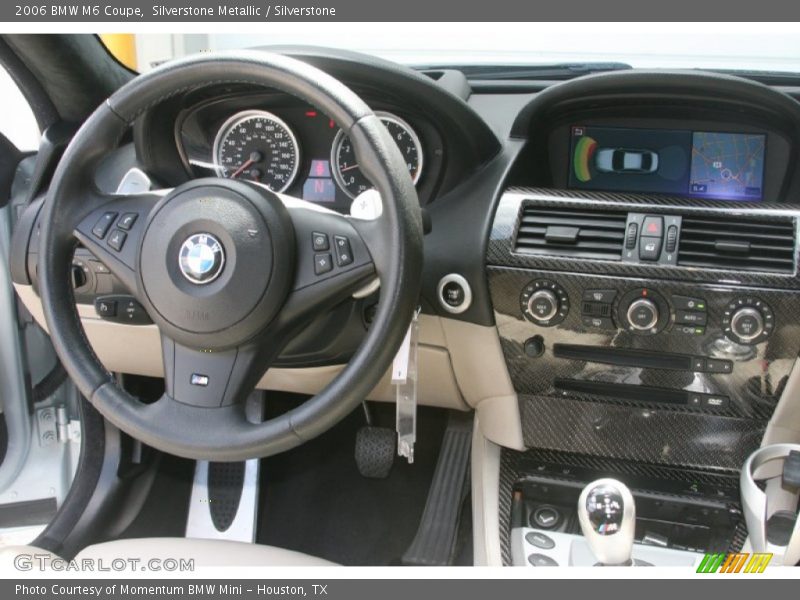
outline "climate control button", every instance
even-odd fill
[[[547,280],[536,280],[529,283],[523,290],[520,296],[520,307],[525,318],[543,327],[550,327],[562,322],[569,312],[569,297],[563,288],[554,282]]]

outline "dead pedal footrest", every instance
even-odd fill
[[[453,413],[450,417],[444,436],[433,479],[421,521],[414,540],[402,558],[403,564],[417,566],[445,566],[451,563],[454,555],[461,511],[468,485],[473,416],[472,413]]]

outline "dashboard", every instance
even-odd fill
[[[633,71],[589,76],[557,83],[479,82],[453,71],[418,72],[360,55],[314,49],[291,52],[343,81],[379,113],[403,156],[427,218],[421,308],[420,402],[476,411],[486,438],[504,448],[532,449],[585,466],[612,459],[678,471],[736,474],[745,457],[758,446],[797,392],[795,361],[800,353],[800,296],[798,228],[800,221],[800,96],[743,79],[703,73]],[[256,180],[278,191],[345,213],[370,185],[361,175],[347,139],[328,115],[277,90],[209,86],[163,102],[136,121],[133,140],[106,161],[98,186],[110,191],[131,166],[147,172],[160,187],[171,187],[195,178],[219,176]],[[99,313],[104,297],[128,307],[124,288],[80,247],[74,260],[75,295],[90,339],[111,370],[159,376],[159,333],[140,312],[135,322]],[[380,297],[379,291],[335,305],[296,337],[265,387],[313,394],[334,376],[363,338]],[[32,313],[41,319],[36,290],[38,203],[23,212],[12,241],[12,274]],[[509,515],[499,515],[505,561],[509,559],[507,526]],[[395,398],[388,383],[380,398]]]

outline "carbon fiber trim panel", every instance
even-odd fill
[[[800,313],[800,293],[767,289],[747,290],[732,286],[687,284],[683,282],[659,281],[653,287],[669,302],[676,295],[700,297],[706,299],[708,323],[704,335],[686,335],[680,327],[670,326],[657,335],[642,335],[620,329],[602,330],[584,326],[581,316],[581,298],[586,289],[603,289],[616,291],[614,318],[619,324],[619,299],[626,291],[639,287],[647,287],[649,281],[569,273],[555,276],[550,272],[488,267],[488,277],[498,330],[510,375],[516,391],[525,396],[597,401],[615,405],[684,412],[693,410],[687,406],[652,403],[643,393],[641,401],[619,401],[611,398],[558,390],[555,386],[555,378],[640,385],[727,396],[731,400],[728,408],[715,410],[716,415],[765,421],[770,418],[800,350],[798,317]],[[733,360],[733,373],[723,374],[618,366],[555,358],[552,348],[555,343],[579,344],[596,347],[611,347]],[[776,329],[766,341],[751,347],[733,344],[724,335],[720,324],[729,301],[744,295],[756,297],[767,303],[775,314]],[[562,323],[555,327],[542,327],[524,318],[519,302],[520,291],[531,281],[544,278],[555,279],[570,297],[572,309]],[[537,335],[541,336],[545,345],[544,353],[538,358],[531,358],[524,353],[525,340]],[[536,441],[528,436],[525,441],[531,444]]]
[[[499,530],[502,562],[505,567],[512,564],[510,536],[512,493],[513,486],[518,477],[517,461],[521,453],[503,448],[501,452],[499,483]]]
[[[737,470],[749,454],[758,447],[766,426],[765,422],[756,420],[622,407],[582,401],[532,396],[519,396],[524,439],[526,446],[573,452],[594,456],[612,456],[637,461],[702,468],[720,468]]]
[[[794,274],[785,274],[703,269],[645,264],[633,264],[607,260],[593,260],[523,254],[513,252],[514,238],[521,207],[525,202],[540,207],[562,207],[567,205],[579,208],[595,208],[602,207],[613,210],[626,210],[630,212],[652,212],[656,214],[676,214],[702,216],[717,216],[729,213],[733,210],[766,219],[794,217],[796,225],[800,211],[787,209],[786,205],[777,204],[742,202],[733,203],[724,201],[648,195],[513,187],[506,190],[498,203],[487,249],[487,265],[526,267],[550,271],[579,272],[642,278],[713,282],[724,281],[731,283],[773,288],[800,289],[800,279]],[[795,263],[798,257],[796,248]]]

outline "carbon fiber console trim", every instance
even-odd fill
[[[729,544],[729,552],[735,552],[740,550],[747,536],[747,532],[738,497],[738,472],[700,470],[587,456],[573,453],[544,450],[529,450],[523,453],[503,448],[501,455],[499,489],[499,515],[501,554],[504,566],[512,563],[510,537],[512,496],[515,484],[524,481],[527,475],[545,476],[557,479],[588,481],[607,476],[623,479],[656,480],[664,483],[660,494],[683,500],[710,499],[726,507],[736,525],[734,533]]]
[[[561,207],[568,205],[576,208],[620,210],[658,214],[675,214],[701,216],[717,216],[731,213],[734,207],[736,211],[768,220],[793,216],[797,228],[798,211],[786,209],[786,205],[763,203],[741,202],[734,203],[716,200],[694,199],[667,196],[513,187],[506,190],[498,204],[487,249],[487,264],[491,265],[534,268],[550,271],[582,272],[589,274],[617,275],[640,278],[714,282],[723,281],[740,284],[787,289],[800,289],[800,281],[795,274],[785,274],[703,269],[647,264],[633,264],[609,260],[592,260],[521,254],[513,252],[514,238],[522,204],[529,203],[539,207]],[[798,255],[796,247],[795,260],[797,264]]]
[[[621,329],[599,329],[584,325],[581,313],[581,298],[587,289],[614,290],[617,299],[612,316],[618,325],[621,308],[618,300],[629,290],[650,285],[646,280],[571,273],[552,274],[546,271],[488,267],[487,272],[498,331],[509,372],[516,391],[527,396],[595,401],[622,406],[697,413],[687,406],[649,402],[644,392],[641,401],[623,400],[557,389],[556,379],[637,385],[730,397],[730,406],[713,410],[719,416],[735,417],[766,421],[771,416],[800,350],[800,338],[797,334],[797,321],[800,314],[800,296],[797,292],[766,289],[752,290],[734,286],[692,284],[672,281],[653,282],[651,287],[668,301],[679,295],[705,298],[707,305],[707,323],[704,335],[688,335],[679,327],[667,324],[665,330],[655,335],[642,335]],[[609,365],[554,357],[553,346],[558,343],[577,344],[600,348],[617,348],[733,360],[732,372],[728,374]],[[770,337],[756,346],[743,346],[732,343],[725,337],[721,323],[729,301],[743,296],[754,296],[767,303],[775,315],[776,328]],[[556,281],[571,299],[571,310],[562,323],[552,327],[542,327],[524,318],[519,300],[520,291],[532,281],[548,278]],[[525,341],[537,335],[543,340],[544,352],[535,359],[525,353]],[[538,446],[535,439],[526,436],[526,443]]]
[[[766,426],[763,421],[647,409],[635,409],[581,401],[531,396],[520,396],[524,442],[529,447],[574,452],[591,456],[610,456],[648,463],[657,463],[695,468],[721,468],[737,471],[749,454],[758,447]]]

